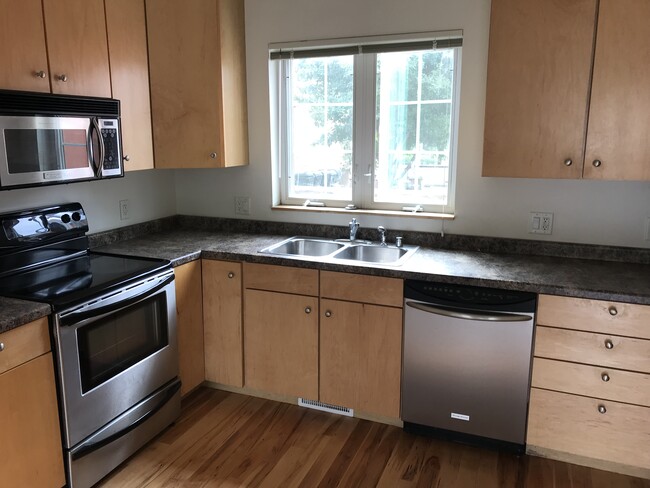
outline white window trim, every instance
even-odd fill
[[[353,135],[353,166],[352,201],[318,199],[317,202],[324,204],[329,210],[343,210],[346,204],[353,203],[359,208],[354,211],[365,210],[374,213],[384,211],[393,213],[407,207],[422,206],[424,217],[441,216],[445,218],[453,215],[455,206],[460,98],[462,55],[461,48],[455,47],[454,52],[454,82],[451,102],[453,109],[450,131],[450,171],[448,177],[448,205],[424,205],[420,202],[401,203],[373,202],[372,184],[368,183],[359,184],[359,180],[364,179],[374,182],[375,150],[374,144],[375,124],[376,54],[355,55],[354,62],[355,75],[354,82]],[[289,179],[283,176],[288,174],[289,152],[291,147],[290,115],[287,101],[291,93],[291,80],[287,71],[290,66],[289,60],[279,60],[277,93],[275,111],[278,117],[278,151],[277,164],[280,189],[280,203],[274,207],[286,210],[292,207],[305,207],[305,199],[289,198]],[[445,39],[462,37],[462,30],[431,33],[418,33],[403,35],[378,36],[269,44],[270,51],[291,50],[305,50],[316,47],[337,47],[362,44]],[[405,211],[402,215],[417,215]]]

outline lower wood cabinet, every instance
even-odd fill
[[[49,351],[49,339],[47,319],[42,319],[0,335],[0,341],[5,345],[4,350],[0,352],[0,388],[0,428],[3,450],[0,460],[0,487],[28,487],[59,488],[65,484],[59,416],[52,355]],[[40,347],[44,342],[43,337],[47,339],[47,349],[44,354]],[[20,358],[20,365],[14,365],[16,358]],[[4,368],[7,364],[13,364],[10,369]],[[10,357],[7,363],[2,358]]]
[[[402,332],[402,308],[397,308],[336,300],[321,299],[320,350],[320,401],[337,405],[341,405],[369,413],[388,417],[399,418],[400,410],[400,391]]]
[[[205,377],[204,366],[203,322],[202,305],[202,297],[201,262],[196,260],[174,268],[175,280],[177,316],[177,336],[178,340],[180,376],[182,383],[181,392],[182,396],[192,390],[203,382]]]
[[[318,297],[313,297],[260,290],[246,289],[244,299],[244,313],[245,387],[281,395],[318,399]]]
[[[242,265],[239,263],[204,259],[202,263],[203,295],[203,313],[205,352],[205,380],[236,387],[244,387],[243,358],[242,301]]]

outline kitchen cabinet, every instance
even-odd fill
[[[496,176],[538,178],[582,178],[632,180],[650,180],[650,147],[644,132],[650,120],[650,34],[645,21],[650,15],[650,4],[643,0],[573,0],[562,2],[540,2],[533,0],[493,0],[492,7],[486,103],[483,176]]]
[[[244,18],[244,0],[193,0],[182,2],[174,0],[146,0],[155,164],[157,168],[210,168],[248,165],[248,150]]]
[[[318,306],[318,270],[244,263],[244,356],[245,387],[283,396],[318,399],[318,343],[319,339]]]
[[[33,486],[59,488],[65,484],[62,448],[52,354],[50,350],[49,331],[47,317],[1,334],[0,341],[3,345],[0,351],[0,430],[5,448],[0,459],[1,486]]]
[[[242,291],[242,265],[240,263],[203,259],[202,264],[204,340],[205,348],[205,379],[212,382],[237,387],[244,387],[243,370]]]
[[[365,413],[386,417],[399,418],[400,410],[403,283],[398,279],[357,275],[344,273],[321,271],[320,330],[320,402],[345,406]],[[360,300],[359,304],[348,300]]]
[[[0,88],[65,94],[110,97],[111,92],[105,17],[103,0],[34,0],[16,2],[1,0],[0,5],[0,44],[6,47],[0,55]]]
[[[154,167],[149,81],[146,25],[144,0],[105,0],[107,34],[108,40],[112,94],[113,98],[120,100],[124,167],[125,171],[150,169]]]
[[[178,342],[180,378],[182,382],[181,392],[182,396],[192,390],[203,382],[205,378],[204,363],[204,337],[203,322],[201,262],[197,260],[179,266],[174,269],[177,313],[177,336]]]
[[[647,325],[650,314],[650,306],[542,295],[539,298],[527,440],[528,453],[643,477],[650,477],[650,454],[646,448],[650,434],[650,399],[648,387],[650,379],[650,332]]]

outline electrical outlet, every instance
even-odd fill
[[[531,212],[530,214],[529,233],[538,234],[552,234],[553,220],[553,213]]]
[[[130,217],[130,206],[129,201],[130,200],[126,199],[125,200],[121,200],[119,201],[120,211],[120,220],[128,220]]]
[[[234,199],[235,214],[242,215],[250,215],[251,198],[246,196],[235,196]]]

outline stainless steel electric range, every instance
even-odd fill
[[[90,487],[176,419],[180,413],[180,387],[176,332],[176,311],[173,270],[168,260],[129,257],[95,252],[88,250],[88,220],[79,202],[0,215],[0,295],[49,303],[53,309],[50,321],[62,423],[62,436],[68,485],[72,488]]]

